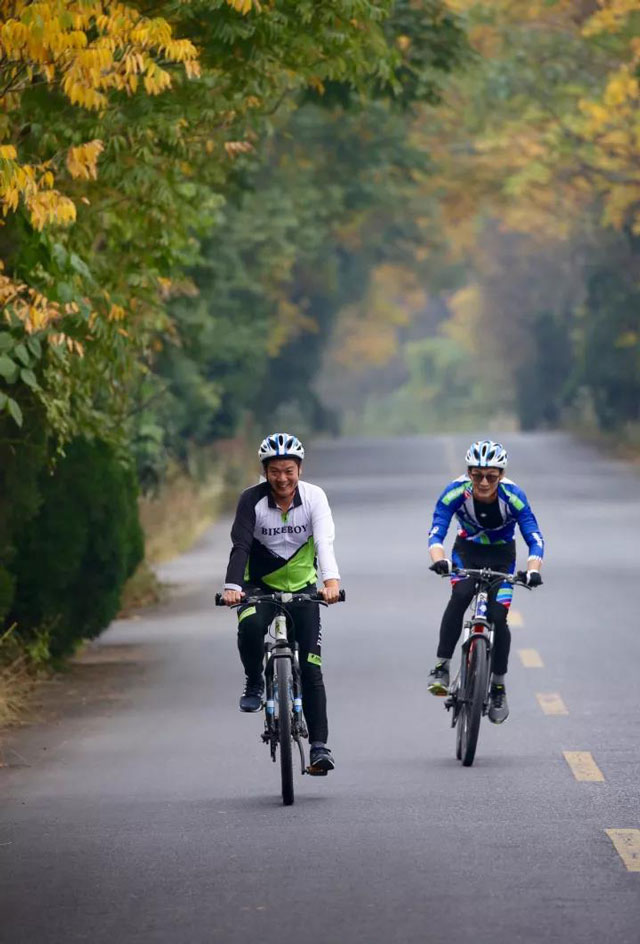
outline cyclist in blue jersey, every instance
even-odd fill
[[[529,549],[526,576],[527,585],[537,588],[542,582],[540,573],[544,551],[544,540],[524,491],[504,475],[509,456],[501,443],[485,440],[472,443],[466,454],[467,473],[451,482],[444,490],[436,503],[429,538],[429,549],[433,571],[440,575],[451,574],[452,594],[442,618],[436,664],[430,675],[429,691],[435,695],[447,695],[449,686],[449,664],[461,633],[464,614],[474,595],[475,583],[472,578],[460,578],[452,573],[452,566],[472,568],[487,567],[510,574],[515,571],[516,552],[514,536],[516,523]],[[509,715],[505,684],[511,639],[507,618],[513,592],[512,586],[505,581],[490,596],[489,617],[494,625],[494,643],[488,719],[501,724]],[[450,559],[445,556],[444,541],[453,515],[458,519],[458,530]]]

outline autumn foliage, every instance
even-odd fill
[[[11,513],[0,508],[0,614],[11,612],[12,595],[23,624],[40,619],[19,601],[31,578],[20,563],[37,558],[37,534],[50,518],[56,480],[72,482],[81,467],[73,457],[88,455],[104,468],[105,488],[116,480],[114,457],[149,489],[161,478],[169,456],[188,465],[194,448],[235,432],[247,411],[275,412],[286,398],[302,395],[309,418],[316,405],[309,387],[336,309],[366,287],[367,274],[388,225],[380,222],[390,203],[383,175],[398,172],[398,161],[387,152],[381,164],[368,132],[384,142],[386,122],[415,100],[437,100],[440,77],[456,62],[464,45],[460,29],[439,0],[429,0],[418,9],[408,0],[270,0],[165,0],[149,4],[88,0],[0,1],[0,492],[12,496]],[[282,385],[268,384],[269,370],[297,343],[304,351]],[[361,277],[352,278],[357,268],[349,231],[362,241]],[[90,503],[78,504],[74,514],[88,521]],[[117,590],[128,565],[112,569]],[[32,475],[22,474],[30,454]]]

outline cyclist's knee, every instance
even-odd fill
[[[250,639],[263,636],[266,630],[263,619],[257,613],[248,615],[239,619],[238,626],[238,639]]]
[[[303,684],[307,686],[323,686],[323,679],[320,656],[313,653],[301,653],[300,664],[301,673]]]
[[[450,602],[451,604],[465,608],[470,604],[475,592],[475,585],[473,581],[468,579],[457,581],[452,587],[452,592]]]
[[[494,602],[489,605],[489,618],[493,623],[495,628],[499,630],[508,631],[507,619],[508,615],[508,608],[500,603]]]

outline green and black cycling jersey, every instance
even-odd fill
[[[289,592],[296,592],[316,582],[318,572],[322,581],[340,578],[333,548],[335,532],[331,511],[326,495],[320,487],[300,480],[292,504],[287,512],[282,512],[276,503],[268,483],[262,482],[244,491],[239,500],[231,532],[232,546],[225,582],[225,589],[241,590],[246,586]]]

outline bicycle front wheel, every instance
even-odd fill
[[[474,761],[483,709],[483,705],[487,689],[488,675],[487,641],[481,637],[472,640],[469,647],[464,700],[458,724],[462,726],[459,735],[459,758],[464,766],[471,766]]]
[[[294,801],[291,722],[292,713],[291,694],[292,681],[291,663],[289,658],[280,657],[276,659],[277,667],[278,705],[280,761],[283,805],[291,805]]]

